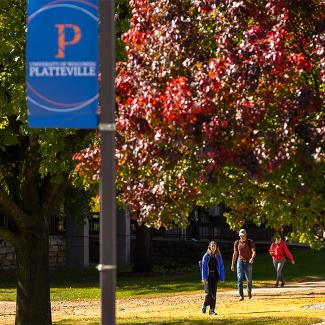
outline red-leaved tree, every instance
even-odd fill
[[[324,46],[325,39],[323,19],[324,3],[320,0],[244,0],[240,1],[196,0],[129,1],[133,10],[130,29],[124,36],[127,60],[118,64],[117,89],[117,136],[118,184],[120,200],[127,203],[140,222],[156,226],[186,223],[186,217],[193,204],[208,205],[223,201],[231,210],[226,216],[232,228],[240,227],[246,220],[280,229],[286,225],[294,225],[293,238],[315,245],[325,225],[324,172],[324,114],[323,110],[325,69]],[[99,169],[98,148],[92,148],[75,156],[79,160],[78,171],[84,175],[95,175]]]

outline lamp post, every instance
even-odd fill
[[[98,267],[100,274],[101,298],[101,319],[102,325],[115,325],[115,299],[116,277],[116,219],[115,196],[115,89],[115,0],[100,0],[99,13],[100,20],[99,35],[100,67],[101,76],[100,89],[100,99],[101,113],[99,127],[101,138],[101,158],[100,193],[101,199],[100,222],[100,263]]]

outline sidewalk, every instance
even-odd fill
[[[290,295],[299,294],[303,293],[304,295],[311,294],[309,295],[316,294],[321,294],[325,295],[325,280],[321,281],[312,281],[296,283],[289,283],[282,288],[267,287],[263,288],[253,288],[253,296],[267,296]],[[223,292],[224,294],[233,295],[237,295],[236,291],[232,290],[233,291],[227,291]]]

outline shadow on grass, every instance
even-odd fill
[[[303,294],[305,293],[299,293],[287,292],[285,293],[281,293],[281,295],[274,296],[276,295],[273,294],[261,293],[256,296],[261,297],[262,297],[265,299],[271,298],[271,299],[275,297],[279,300],[292,299],[311,299],[318,298],[324,296],[324,293],[318,292],[314,292]]]
[[[195,319],[187,320],[189,319],[163,320],[157,320],[149,322],[145,321],[117,321],[117,325],[160,325],[164,324],[179,325],[204,325],[208,324],[225,325],[267,325],[307,325],[316,324],[322,321],[321,319],[317,318],[286,317],[285,318],[263,317],[247,319],[218,319],[218,317],[214,317],[209,319]],[[97,325],[101,324],[99,319],[94,319],[92,320],[78,320],[78,324]],[[54,322],[53,325],[71,325],[76,324],[76,320],[63,320],[65,321]]]

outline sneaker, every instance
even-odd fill
[[[281,287],[284,287],[285,283],[283,281],[281,284]]]
[[[244,300],[244,296],[240,296],[239,301],[243,301]]]
[[[209,312],[209,316],[210,315],[216,316],[217,315],[214,310],[210,310]]]
[[[248,298],[251,299],[252,297],[252,295],[250,291],[248,294]]]
[[[203,314],[206,313],[206,307],[203,303],[201,310]]]
[[[274,286],[276,288],[277,288],[279,283],[277,281]]]

